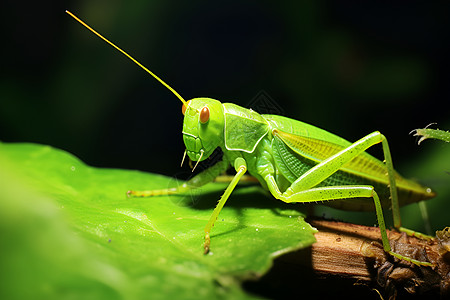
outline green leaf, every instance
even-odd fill
[[[139,299],[144,297],[153,299],[182,298],[253,298],[242,290],[239,284],[241,280],[264,274],[270,267],[274,258],[286,252],[306,247],[314,242],[314,229],[303,220],[303,215],[289,206],[264,195],[259,187],[253,186],[238,187],[221,213],[211,234],[211,254],[203,255],[203,230],[211,213],[226,185],[217,183],[208,185],[191,194],[148,198],[126,198],[126,190],[159,189],[175,185],[175,179],[136,171],[92,168],[68,153],[46,146],[31,144],[0,144],[0,225],[1,265],[0,298],[5,299],[70,299]]]

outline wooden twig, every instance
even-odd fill
[[[422,261],[431,262],[435,267],[418,266],[408,262],[394,258],[384,252],[381,245],[379,228],[332,221],[318,220],[311,220],[311,224],[319,230],[315,236],[318,241],[312,246],[311,255],[311,265],[315,273],[352,278],[359,281],[376,282],[385,292],[390,297],[394,297],[401,288],[411,294],[425,294],[434,293],[446,297],[450,297],[450,259],[449,246],[450,235],[448,228],[438,234],[438,237],[431,240],[426,240],[408,236],[406,234],[393,231],[388,232],[392,249],[398,253]]]
[[[250,292],[269,298],[298,298],[302,295],[311,295],[315,299],[323,298],[368,299],[393,299],[397,296],[412,295],[425,296],[429,299],[450,299],[450,233],[449,229],[441,231],[437,238],[427,241],[394,231],[388,232],[392,249],[396,252],[414,259],[433,263],[435,267],[421,267],[386,254],[382,248],[379,228],[326,220],[308,219],[309,223],[319,230],[315,235],[317,242],[308,248],[284,255],[276,259],[270,271],[256,281],[251,280],[244,283],[244,287]]]

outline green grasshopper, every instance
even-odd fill
[[[186,155],[197,164],[210,156],[216,148],[220,147],[224,153],[222,160],[176,188],[148,191],[128,191],[128,196],[153,196],[183,193],[211,182],[231,166],[237,171],[214,210],[205,228],[204,254],[209,253],[211,240],[210,233],[221,210],[243,175],[248,172],[277,199],[287,203],[321,202],[326,205],[350,211],[375,211],[380,229],[383,247],[386,252],[393,256],[419,265],[432,266],[431,263],[418,261],[392,251],[388,239],[382,210],[391,203],[395,228],[410,234],[414,232],[401,227],[399,206],[431,198],[435,196],[431,189],[420,185],[399,175],[394,169],[387,140],[378,130],[353,143],[317,127],[295,120],[280,116],[260,114],[250,109],[208,98],[196,98],[186,101],[171,87],[125,52],[91,28],[71,13],[65,11],[90,30],[129,58],[150,74],[182,101],[182,111],[184,118],[182,134],[186,149],[183,160]],[[384,153],[384,163],[365,152],[369,148],[380,142]]]

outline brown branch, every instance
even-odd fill
[[[425,296],[429,299],[437,298],[446,299],[450,298],[450,229],[441,231],[434,240],[428,241],[423,240],[393,231],[388,232],[392,249],[396,252],[414,259],[433,263],[435,267],[420,267],[402,260],[397,259],[385,253],[381,245],[381,238],[379,228],[332,221],[309,219],[308,222],[319,230],[315,235],[317,242],[308,248],[284,255],[276,259],[270,271],[255,281],[250,279],[244,283],[244,288],[250,292],[269,298],[298,298],[303,295],[313,295],[315,299],[327,299],[344,298],[348,300],[353,299],[380,299],[380,295],[387,299],[413,294]]]
[[[379,228],[332,221],[318,220],[311,220],[311,224],[319,230],[315,236],[318,241],[312,246],[310,263],[315,273],[351,278],[366,282],[376,282],[391,296],[396,294],[398,289],[402,289],[412,294],[424,294],[435,293],[444,297],[450,297],[450,259],[449,246],[450,234],[448,230],[439,232],[438,237],[430,241],[407,236],[403,233],[392,231],[388,233],[393,250],[398,253],[420,261],[427,261],[435,265],[434,267],[418,266],[403,260],[395,259],[384,252],[381,245]]]

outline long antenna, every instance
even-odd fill
[[[187,106],[187,104],[185,100],[171,87],[156,75],[140,63],[127,53],[123,50],[107,39],[100,34],[85,23],[76,16],[69,11],[67,9],[65,12],[68,14],[81,24],[99,37],[119,51],[151,75],[163,85],[168,89],[176,96],[181,100],[183,104]]]

